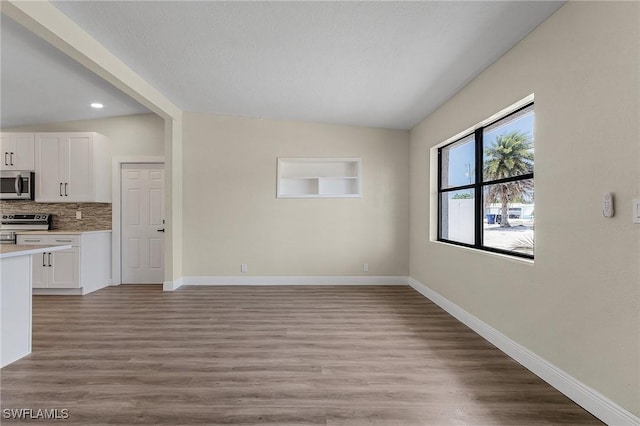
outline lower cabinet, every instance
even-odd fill
[[[72,247],[71,249],[53,252],[47,252],[40,255],[33,255],[33,281],[33,288],[79,288],[80,284],[78,274],[79,270],[78,266],[79,262],[79,247]]]
[[[111,234],[109,230],[102,232],[90,232],[78,234],[32,234],[17,234],[17,244],[24,245],[70,245],[71,249],[32,255],[32,285],[34,289],[81,289],[79,294],[85,294],[111,284]]]

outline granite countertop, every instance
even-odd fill
[[[20,235],[25,234],[55,234],[77,235],[84,234],[97,233],[112,232],[109,228],[108,230],[99,230],[83,231],[63,230],[59,230],[37,231],[39,230],[31,231],[16,231],[16,234]]]
[[[0,258],[6,258],[48,252],[70,249],[72,247],[69,245],[59,245],[55,246],[47,245],[24,245],[6,244],[2,244],[0,247]]]

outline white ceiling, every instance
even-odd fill
[[[57,7],[183,110],[266,118],[302,120],[405,129],[413,127],[497,59],[561,6],[562,2],[517,1],[457,2],[239,2],[53,1]],[[3,126],[6,102],[16,100],[5,96],[5,45],[3,24],[2,80]],[[21,89],[28,91],[29,85],[17,73],[12,78],[23,82]],[[79,95],[82,89],[66,85],[60,97],[73,88]],[[73,81],[83,70],[68,70]],[[46,99],[54,106],[56,98],[49,94]],[[55,106],[59,113],[69,107]],[[29,94],[28,101],[40,95]]]
[[[0,18],[0,126],[4,128],[16,126],[134,114],[150,112],[146,108],[116,89],[111,85],[3,14]],[[91,102],[102,102],[105,106],[102,110],[97,110],[90,107]]]

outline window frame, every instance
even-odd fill
[[[492,247],[484,246],[484,211],[483,204],[484,188],[491,185],[527,180],[534,180],[534,172],[500,179],[485,181],[483,176],[484,154],[484,130],[489,127],[499,122],[519,113],[525,109],[532,108],[535,115],[534,100],[509,112],[481,125],[450,142],[437,148],[437,241],[458,246],[534,260],[534,255]],[[442,194],[461,190],[472,190],[474,194],[474,240],[473,244],[442,238]],[[475,147],[475,178],[474,183],[463,185],[442,188],[442,151],[448,147],[472,136]],[[534,151],[535,149],[535,138],[534,140]]]

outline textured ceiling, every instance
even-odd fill
[[[0,19],[0,58],[1,62],[0,79],[0,126],[4,128],[23,125],[36,124],[134,114],[150,112],[146,108],[116,89],[111,85],[3,14]],[[99,111],[88,106],[93,102],[101,102],[106,106]]]
[[[57,7],[183,110],[266,118],[301,120],[406,129],[411,128],[459,90],[560,7],[562,2],[493,1],[485,2],[235,2],[53,1]]]

